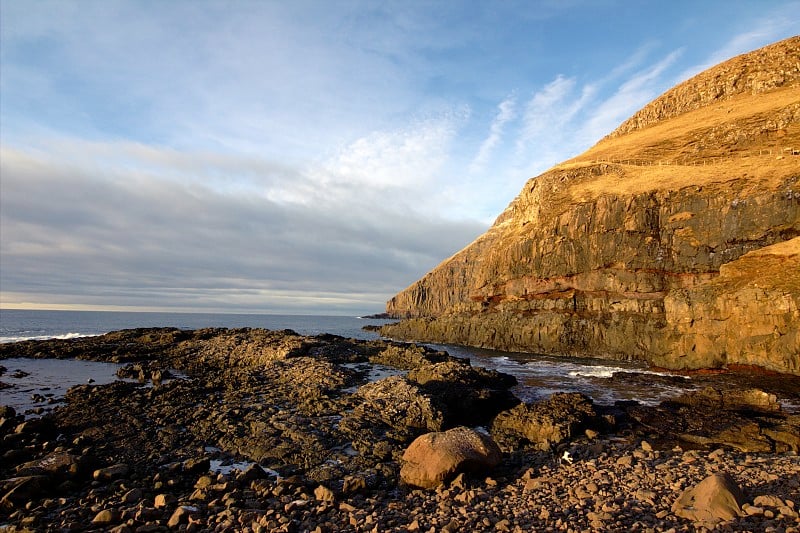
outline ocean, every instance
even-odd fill
[[[208,327],[223,327],[227,328],[250,327],[276,330],[291,329],[302,335],[315,335],[326,333],[366,340],[379,338],[376,333],[362,330],[363,326],[369,324],[385,324],[388,320],[367,319],[351,316],[281,315],[253,314],[193,313],[127,312],[75,311],[25,310],[0,309],[0,343],[57,338],[65,339],[91,335],[98,335],[116,330],[145,327],[175,327],[181,329],[196,329]]]
[[[514,375],[520,382],[513,392],[526,402],[545,398],[555,392],[582,392],[599,403],[610,404],[619,400],[633,400],[652,405],[685,392],[696,390],[709,385],[734,388],[766,387],[777,394],[783,405],[792,411],[800,412],[800,377],[789,376],[766,379],[762,376],[723,375],[715,376],[683,376],[650,370],[643,362],[612,361],[596,358],[569,358],[523,353],[514,353],[460,346],[430,344],[435,348],[444,350],[456,356],[469,358],[473,364]],[[291,329],[302,335],[316,335],[326,333],[364,340],[379,339],[378,333],[361,329],[366,325],[380,325],[391,321],[382,319],[366,319],[353,316],[278,315],[197,313],[117,312],[17,310],[0,310],[0,343],[37,339],[60,338],[67,339],[82,336],[102,334],[114,330],[144,327],[174,327],[182,329],[195,329],[207,327],[248,327],[278,330]],[[30,371],[28,364],[15,359],[14,364],[26,366],[21,370]],[[0,379],[9,381],[9,373]],[[107,379],[114,380],[112,372]]]

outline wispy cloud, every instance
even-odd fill
[[[672,85],[679,83],[721,62],[786,37],[792,33],[797,34],[800,27],[800,0],[776,7],[765,4],[761,16],[750,22],[748,30],[734,35],[721,47],[710,53],[702,62],[685,68],[670,81]]]
[[[593,112],[584,125],[582,134],[584,138],[598,140],[603,136],[611,132],[622,122],[658,95],[664,88],[663,74],[678,60],[683,51],[679,49],[671,52],[654,64],[637,72],[618,87],[613,94],[598,105],[594,106]]]
[[[474,173],[481,171],[485,168],[491,157],[494,150],[500,142],[503,135],[506,124],[516,118],[516,95],[512,94],[497,105],[497,112],[489,128],[489,134],[480,147],[477,154],[470,164],[470,172]]]

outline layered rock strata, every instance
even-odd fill
[[[666,92],[586,153],[531,179],[486,233],[388,302],[386,312],[405,320],[382,330],[392,337],[549,354],[643,360],[670,369],[720,368],[730,364],[754,366],[800,375],[800,206],[800,155],[800,101],[800,36],[725,62]]]

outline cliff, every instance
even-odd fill
[[[645,360],[657,366],[675,369],[717,368],[732,365],[752,365],[800,376],[800,195],[800,37],[793,37],[718,65],[681,84],[653,101],[588,151],[530,180],[486,233],[388,302],[387,313],[406,320],[383,329],[384,336],[548,354]]]

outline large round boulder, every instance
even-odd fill
[[[409,485],[424,488],[434,488],[462,472],[473,472],[487,470],[499,464],[502,458],[500,449],[490,436],[482,432],[465,427],[460,426],[447,431],[428,433],[417,438],[406,450],[403,456],[403,465],[400,472],[401,480]]]

